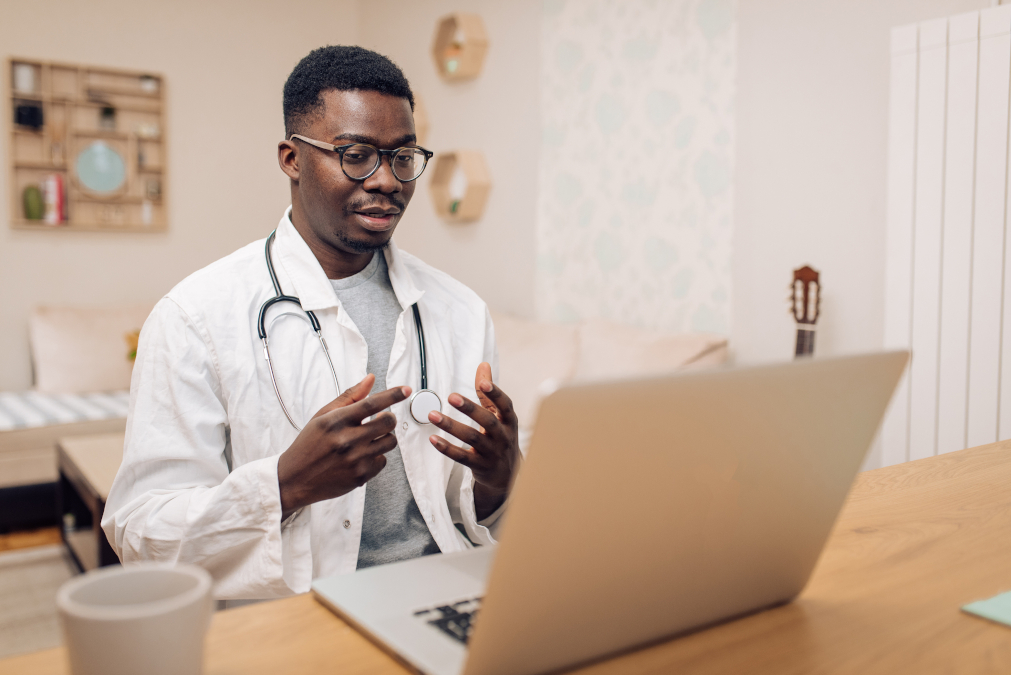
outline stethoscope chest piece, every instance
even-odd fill
[[[440,397],[433,391],[429,389],[421,389],[413,394],[410,400],[410,411],[413,418],[420,424],[431,424],[428,418],[429,412],[441,412],[442,404]]]

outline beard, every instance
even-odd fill
[[[380,243],[355,239],[349,236],[347,232],[341,229],[336,232],[337,239],[350,251],[356,253],[365,253],[379,251],[387,248],[392,237],[392,230],[386,240]]]

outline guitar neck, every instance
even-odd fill
[[[797,332],[795,357],[812,355],[814,351],[815,333],[815,326],[820,314],[821,296],[820,273],[808,265],[794,270],[790,296],[791,312],[796,322]]]
[[[805,356],[812,355],[814,351],[815,331],[813,326],[798,326],[797,331],[795,356]]]

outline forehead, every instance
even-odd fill
[[[373,144],[382,147],[388,146],[393,147],[404,141],[405,137],[414,136],[415,132],[413,114],[407,99],[372,91],[351,90],[353,91],[329,90],[320,93],[324,103],[324,111],[322,116],[314,120],[312,126],[320,132],[319,140],[334,141],[340,136],[351,135],[371,140]]]

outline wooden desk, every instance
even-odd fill
[[[811,583],[797,602],[586,667],[579,672],[596,675],[624,673],[861,673],[1011,673],[1011,629],[959,612],[960,605],[1011,589],[1011,442],[1004,442],[865,473],[859,476]],[[307,595],[216,613],[207,641],[206,675],[273,673],[341,673],[346,675],[406,672],[398,664]],[[0,673],[62,674],[67,672],[62,648],[0,661]]]

